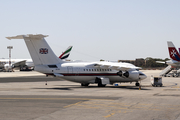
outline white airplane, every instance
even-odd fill
[[[166,62],[160,61],[155,61],[158,63],[162,63],[170,65],[174,67],[180,67],[180,54],[179,53],[172,42],[170,41],[167,42],[168,47],[169,55],[171,59],[172,60],[164,61]]]
[[[178,77],[180,74],[180,68],[179,70],[180,66],[180,55],[179,53],[172,42],[170,41],[167,42],[168,47],[169,55],[171,59],[172,60],[164,61],[166,62],[162,61],[155,61],[158,63],[163,63],[169,65],[158,75],[162,76],[167,77],[165,76],[171,77],[169,76]],[[172,73],[169,72],[173,71],[172,72]]]
[[[33,69],[34,68],[34,64],[32,60],[33,59],[11,59],[11,63],[9,65],[9,59],[0,59],[0,68],[5,70],[6,71],[12,71],[14,69],[20,69],[20,71],[24,71],[24,70],[28,71]],[[72,49],[72,46],[69,46],[66,50],[66,51],[62,53],[59,57],[61,60],[64,60],[69,57],[70,53]]]
[[[18,69],[23,70],[21,69],[26,68],[27,71],[28,69],[31,70],[28,68],[33,68],[34,66],[33,61],[32,63],[32,59],[11,59],[11,63],[9,65],[9,59],[0,59],[0,68],[5,69],[3,70],[8,71],[14,69]]]
[[[35,66],[35,70],[41,73],[48,75],[46,76],[51,75],[65,80],[69,80],[69,81],[81,83],[81,86],[87,86],[91,84],[97,83],[99,87],[103,87],[107,84],[112,84],[118,82],[136,82],[136,86],[140,86],[138,81],[140,81],[146,78],[147,76],[140,71],[139,70],[140,68],[128,63],[123,63],[103,62],[73,62],[63,61],[56,56],[44,38],[48,36],[48,35],[37,34],[35,35],[30,34],[28,35],[21,35],[10,37],[5,37],[10,40],[13,39],[24,39],[30,54],[33,60]]]

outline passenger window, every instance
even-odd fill
[[[91,69],[88,70],[91,71]]]
[[[93,69],[92,70],[93,72]]]
[[[85,70],[88,71],[88,69]]]

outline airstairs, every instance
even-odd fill
[[[171,65],[167,66],[159,75],[161,76],[165,76],[165,78],[167,74],[172,71],[173,67],[172,69]]]

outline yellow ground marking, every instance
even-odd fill
[[[129,105],[126,103],[127,104],[123,103],[109,103],[111,104],[123,106],[132,106],[130,105]],[[152,106],[154,104],[149,104],[142,103],[138,104],[138,106]]]
[[[82,104],[77,106],[89,108],[94,108],[99,109],[101,108],[110,107],[106,105],[102,106],[92,105],[84,104],[86,105]]]
[[[108,105],[104,105],[104,102],[100,104],[94,103],[83,103],[87,105],[91,105],[102,106],[106,106]]]
[[[129,106],[131,105],[127,105],[122,103],[110,103],[112,104],[124,106]]]
[[[101,109],[98,107],[96,107],[84,106],[85,108],[90,109]],[[78,106],[79,106],[79,105],[78,104]]]
[[[66,108],[77,105],[83,102],[84,101],[81,101],[74,104],[72,104],[65,106],[63,107]]]
[[[180,88],[179,86],[172,86],[174,87],[170,87],[173,88]]]
[[[115,113],[112,113],[106,116],[103,117],[107,118],[113,116]]]

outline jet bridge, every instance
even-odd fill
[[[173,70],[171,69],[173,69],[171,65],[167,66],[159,75],[161,76],[165,76],[165,78],[167,74]]]

